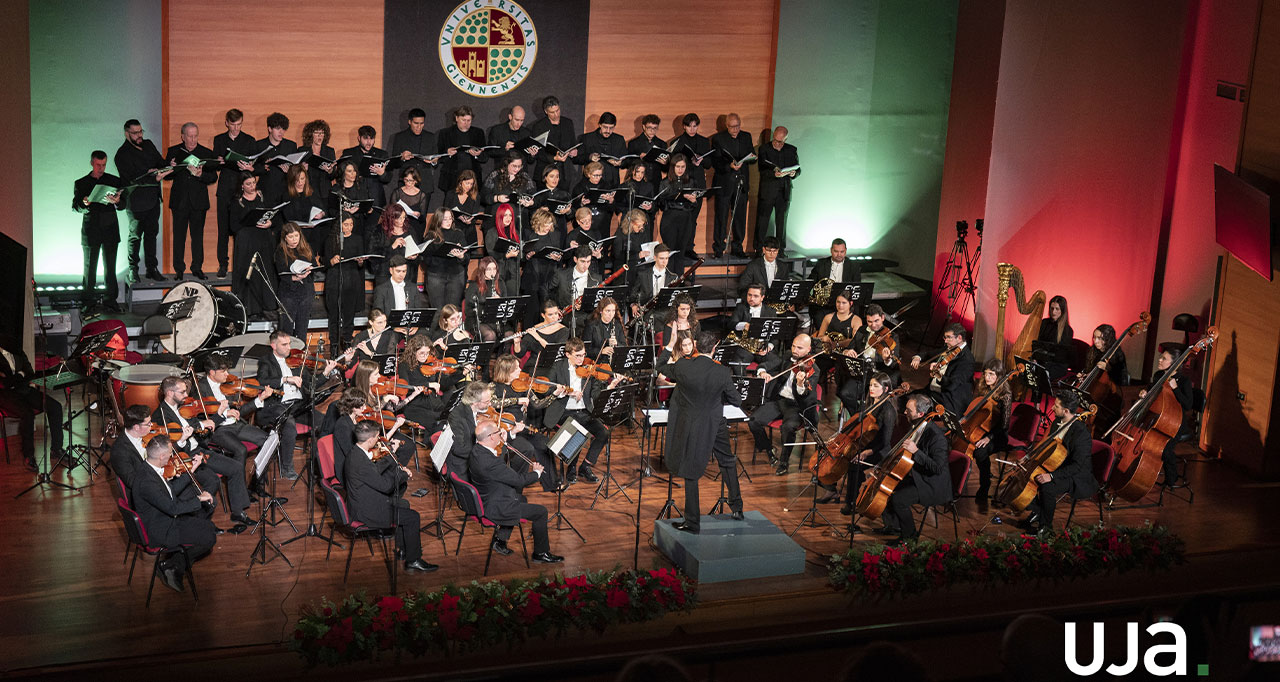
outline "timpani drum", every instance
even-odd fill
[[[160,404],[159,390],[161,382],[168,376],[182,376],[181,368],[166,365],[152,364],[139,364],[118,368],[113,375],[113,386],[119,399],[119,405],[122,412],[133,404],[145,404],[154,411]]]
[[[171,353],[186,355],[207,346],[215,345],[221,340],[244,332],[247,326],[246,312],[240,300],[233,294],[215,289],[198,282],[183,282],[169,291],[162,300],[162,304],[170,303],[194,296],[197,300],[190,316],[175,322],[176,335],[166,334],[158,337],[162,346]]]

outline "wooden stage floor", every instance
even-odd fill
[[[207,660],[268,654],[284,667],[298,663],[280,649],[300,607],[322,596],[338,598],[362,588],[378,594],[389,587],[383,562],[357,546],[348,585],[341,584],[345,550],[326,561],[323,542],[311,538],[284,547],[293,568],[278,559],[244,577],[257,535],[222,535],[212,555],[195,565],[201,602],[158,585],[150,609],[143,607],[152,564],[142,556],[131,586],[125,584],[124,534],[114,506],[116,482],[104,474],[91,481],[83,469],[55,472],[54,479],[85,487],[75,492],[53,489],[13,497],[34,481],[14,453],[12,464],[0,464],[0,503],[6,527],[0,553],[5,579],[0,581],[0,641],[4,641],[3,675],[62,674],[102,666],[129,669],[167,654],[193,652]],[[1280,548],[1280,526],[1272,521],[1276,484],[1258,483],[1220,462],[1193,462],[1189,469],[1197,494],[1193,505],[1173,498],[1158,508],[1108,512],[1108,523],[1136,525],[1148,519],[1167,525],[1184,538],[1194,559]],[[849,546],[848,541],[831,537],[823,528],[803,528],[794,537],[809,555],[804,576],[711,585],[700,588],[701,610],[718,603],[739,605],[738,617],[767,620],[812,617],[811,608],[835,608],[822,617],[838,619],[849,604],[826,586],[825,559]],[[590,510],[595,485],[579,482],[564,497],[564,511],[587,539],[584,544],[570,530],[551,530],[552,551],[567,558],[552,570],[567,573],[632,565],[637,487],[628,487],[631,502],[615,492]],[[809,475],[795,472],[777,478],[765,461],[750,464],[751,439],[744,424],[735,426],[740,452],[752,480],[741,479],[746,509],[758,510],[789,533],[809,509],[807,496],[785,510],[788,501],[805,487]],[[447,553],[439,540],[423,536],[425,558],[442,569],[429,575],[400,575],[399,589],[429,589],[452,582],[467,582],[481,577],[488,540],[469,530],[458,557],[452,553],[458,537],[450,534]],[[650,544],[652,522],[665,500],[666,485],[647,479],[640,514],[640,568],[668,565]],[[638,462],[637,434],[624,427],[614,430],[613,474],[625,482],[634,478]],[[549,567],[526,569],[518,555],[494,558],[490,578],[534,577]],[[1012,532],[1011,526],[989,525],[970,500],[961,500],[961,531]],[[286,509],[301,529],[307,524],[304,488],[281,480],[279,493],[291,498]],[[409,499],[425,520],[434,517],[434,495]],[[715,500],[718,483],[702,479],[704,507]],[[940,528],[927,527],[926,536],[951,537],[951,524],[944,519]],[[269,530],[277,543],[294,535],[286,523]],[[554,495],[531,491],[530,499],[554,509]],[[1097,517],[1093,505],[1080,505],[1076,517],[1087,522]],[[843,524],[838,505],[820,505],[827,518]],[[1174,575],[1172,585],[1192,590],[1197,586]],[[833,412],[823,416],[823,433],[832,430]],[[671,631],[670,623],[651,627],[648,632]],[[919,602],[917,613],[940,607]],[[864,533],[854,540],[862,544],[875,538]],[[220,512],[214,521],[227,526],[226,515]],[[451,507],[447,516],[456,524],[457,511]],[[677,504],[683,504],[683,492],[675,491]],[[75,442],[84,441],[82,427]]]

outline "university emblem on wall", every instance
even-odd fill
[[[477,97],[492,97],[506,94],[520,85],[532,70],[537,52],[538,37],[530,16],[519,4],[505,0],[470,0],[459,5],[448,15],[439,37],[439,54],[442,67],[450,81],[462,91]]]

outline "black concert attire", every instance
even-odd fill
[[[352,213],[354,218],[354,228],[353,233],[366,240],[370,239],[372,230],[378,229],[377,221],[373,216],[373,207],[377,200],[370,192],[364,178],[358,177],[350,187],[346,186],[344,177],[339,176],[332,185],[329,194],[329,208],[326,214],[335,216],[338,224],[331,229],[331,233],[339,231],[342,213]]]
[[[461,371],[451,375],[437,374],[430,377],[424,376],[419,369],[420,365],[401,364],[400,377],[414,387],[423,387],[424,391],[398,409],[407,419],[421,425],[428,435],[438,430],[440,420],[443,415],[445,406],[443,396],[461,379]],[[433,383],[437,384],[436,389],[429,386]],[[388,336],[389,331],[382,336]]]
[[[362,360],[372,360],[374,355],[384,355],[396,353],[402,337],[400,333],[392,329],[388,328],[381,332],[370,346],[373,352],[372,354],[366,353],[359,344],[366,342],[371,338],[370,329],[363,329],[350,341],[350,345],[356,348],[352,363]]]
[[[974,497],[980,504],[987,501],[992,476],[990,459],[993,454],[1008,451],[1008,432],[1012,410],[1011,397],[1007,392],[1003,397],[995,398],[991,404],[990,429],[987,434],[988,444],[974,449],[973,456],[979,475],[979,486]]]
[[[375,174],[371,171],[367,174],[360,174],[361,181],[365,188],[366,196],[373,199],[372,207],[381,208],[386,206],[386,194],[385,187],[391,180],[393,173],[391,166],[390,156],[386,150],[373,146],[366,150],[360,144],[343,150],[342,157],[347,157],[356,162],[358,170],[365,157],[387,162],[381,175]],[[365,225],[366,230],[372,230],[376,221],[371,219]]]
[[[194,473],[196,480],[203,489],[212,493],[217,491],[221,483],[219,477],[225,478],[227,483],[227,504],[231,514],[242,513],[249,505],[249,498],[245,478],[245,469],[243,461],[200,447],[195,434],[185,440],[174,441],[174,447],[177,452],[192,455],[199,453],[205,455],[205,461]],[[179,412],[162,399],[151,418],[153,423],[159,424],[176,423],[182,426],[189,426],[199,428],[198,422],[204,418],[203,414],[189,421],[180,416]]]
[[[499,455],[485,446],[477,443],[471,455],[471,479],[484,504],[485,516],[498,525],[493,537],[495,541],[506,541],[514,527],[523,520],[531,522],[534,541],[534,555],[549,554],[549,542],[547,526],[548,513],[545,506],[528,503],[521,490],[542,478],[546,479],[550,473],[549,469],[541,476],[531,471],[518,473],[502,461]]]
[[[230,401],[235,396],[223,396],[219,386],[205,376],[194,382],[195,391],[194,396],[198,399],[215,396],[221,403],[217,409],[209,412],[208,418],[214,422],[215,426],[209,442],[227,451],[234,459],[242,464],[247,460],[248,450],[244,443],[248,442],[260,447],[265,443],[268,435],[264,430],[245,421],[259,408],[258,400],[245,400],[233,405]],[[236,420],[226,415],[228,409],[237,409],[241,416]]]
[[[169,482],[148,462],[144,460],[135,469],[130,486],[133,506],[145,528],[149,544],[172,548],[186,546],[189,559],[193,562],[209,554],[216,542],[216,529],[208,518],[202,502],[192,495],[183,493],[189,488],[190,476],[182,475]],[[171,556],[161,561],[160,570],[172,570],[181,576],[186,570],[185,562]],[[197,472],[205,470],[203,465]]]
[[[530,209],[520,204],[517,194],[532,195],[535,190],[535,184],[525,171],[518,172],[514,178],[510,178],[503,168],[492,172],[483,179],[483,184],[480,188],[480,199],[487,212],[493,216],[496,223],[496,208],[503,203],[511,205],[515,212],[513,216],[513,229],[528,224]]]
[[[776,281],[789,279],[792,271],[792,264],[776,257],[772,264],[766,262],[762,255],[751,260],[745,267],[738,280],[739,295],[745,298],[748,288],[753,284],[758,284],[764,287],[767,297],[769,289]]]
[[[713,152],[713,148],[710,139],[701,135],[689,136],[686,132],[668,142],[668,147],[674,154],[679,153],[686,157],[690,175],[698,179],[699,187],[706,187],[706,172],[712,169],[717,154]],[[693,220],[696,225],[703,205],[703,198],[699,197],[694,205],[693,214]],[[658,178],[650,178],[654,183],[658,184]]]
[[[819,281],[826,279],[831,279],[839,283],[855,283],[861,281],[861,265],[847,258],[840,263],[834,263],[829,255],[817,261],[807,278]],[[832,295],[824,306],[809,303],[809,311],[811,320],[820,321],[828,314],[834,311],[834,296],[838,289],[833,287]],[[854,312],[858,312],[856,305]]]
[[[539,321],[543,303],[548,295],[549,283],[554,281],[554,277],[563,267],[563,261],[555,261],[535,255],[540,248],[547,247],[561,249],[565,248],[564,233],[554,228],[544,235],[538,235],[530,230],[525,231],[524,252],[523,257],[524,263],[521,274],[520,293],[532,296],[524,312],[524,327],[529,328]]]
[[[150,140],[143,139],[141,146],[135,146],[127,138],[114,154],[114,162],[122,180],[128,185],[138,185],[129,191],[124,203],[131,220],[128,244],[128,259],[130,271],[137,274],[139,263],[139,245],[143,248],[147,277],[158,276],[159,270],[156,248],[156,240],[158,236],[161,206],[161,194],[159,183],[149,172],[167,167],[165,159]]]
[[[774,171],[799,165],[798,152],[795,146],[785,143],[781,150],[776,149],[770,140],[762,144],[758,149],[759,171],[759,183],[757,205],[757,218],[754,243],[758,248],[768,234],[769,221],[772,213],[775,220],[775,235],[782,249],[786,249],[786,220],[791,197],[793,179],[788,173],[779,178],[774,175]],[[798,179],[802,171],[797,167],[794,171]]]
[[[637,280],[638,271],[642,266],[639,254],[643,245],[653,241],[652,228],[648,223],[638,232],[632,231],[631,226],[624,220],[619,223],[612,241],[613,247],[612,252],[613,270],[617,270],[626,265],[630,269],[616,282],[629,288],[634,287]],[[651,246],[648,260],[652,263],[653,255]],[[620,305],[634,299],[619,300]]]
[[[736,304],[730,323],[730,330],[739,332],[745,337],[752,319],[761,318],[774,318],[778,316],[773,308],[763,304],[757,307],[751,307],[745,299]],[[762,363],[768,351],[766,345],[760,354],[754,355],[742,347],[738,347],[726,350],[726,358],[731,358],[728,362],[734,369],[735,373],[741,372],[737,367],[745,367],[753,362]]]
[[[932,379],[928,388],[937,400],[952,414],[962,415],[970,402],[973,394],[973,375],[977,364],[970,347],[966,343],[958,356],[947,364],[942,379]]]
[[[501,283],[501,287],[504,292],[510,292],[504,295],[514,295],[521,282],[520,265],[522,257],[517,248],[512,256],[505,250],[498,252],[497,241],[500,237],[516,244],[521,244],[517,226],[513,223],[510,227],[500,227],[495,224],[487,227],[484,232],[484,240],[486,252],[496,260],[498,267],[498,278]],[[468,294],[467,301],[473,301]]]
[[[239,195],[241,171],[237,163],[224,161],[221,167],[215,195],[216,216],[218,232],[216,251],[220,271],[228,271],[230,264],[230,238],[232,234],[230,208]],[[216,155],[225,159],[229,152],[235,152],[245,156],[250,156],[255,152],[256,141],[254,137],[242,131],[234,139],[226,132],[216,135],[213,142],[213,150]]]
[[[403,187],[398,187],[392,192],[387,205],[402,203],[418,215],[416,216],[406,210],[406,220],[405,227],[415,240],[421,245],[425,231],[425,224],[429,211],[431,192],[423,189],[419,186],[417,195],[406,194]],[[414,264],[416,269],[416,260]]]
[[[448,414],[447,425],[452,434],[453,440],[452,446],[447,456],[444,474],[456,474],[459,478],[470,482],[469,465],[472,453],[476,445],[475,436],[476,423],[475,413],[472,407],[459,401]]]
[[[554,299],[564,312],[564,316],[570,323],[566,325],[574,330],[579,330],[585,323],[590,311],[582,310],[576,310],[572,308],[574,302],[578,297],[583,295],[586,289],[600,286],[602,279],[594,267],[589,267],[585,274],[579,273],[576,267],[570,267],[561,270],[556,274],[550,298]]]
[[[508,437],[508,442],[521,453],[543,465],[545,471],[539,480],[545,492],[554,492],[559,485],[559,477],[556,465],[556,456],[550,451],[548,436],[528,428],[518,433],[511,432]],[[494,381],[493,400],[496,409],[500,400],[525,397],[526,394],[517,392],[508,384]],[[517,403],[501,406],[500,411],[511,414],[520,422],[530,427],[527,411]],[[527,462],[516,456],[509,456],[506,463],[519,474],[530,470]],[[535,393],[530,393],[529,397],[531,401],[540,397]]]
[[[285,199],[289,203],[281,209],[282,220],[281,225],[285,222],[293,222],[298,225],[301,233],[309,245],[316,246],[323,243],[332,229],[337,229],[337,219],[329,220],[314,227],[308,226],[314,208],[325,212],[325,216],[330,218],[335,217],[328,212],[329,205],[327,194],[330,184],[326,182],[324,186],[326,195],[322,196],[318,190],[313,187],[313,193],[309,196],[301,194],[295,195],[292,190],[286,193]]]
[[[453,193],[459,176],[464,170],[472,170],[476,175],[477,187],[484,176],[483,161],[486,157],[483,150],[480,156],[473,157],[469,152],[459,149],[454,155],[441,158],[439,164],[439,177],[438,186],[447,196]],[[466,146],[475,147],[486,146],[485,133],[480,127],[472,126],[465,131],[460,130],[456,124],[440,130],[436,134],[436,153],[446,153],[449,149]]]
[[[917,504],[926,506],[944,504],[953,498],[949,465],[949,443],[941,427],[931,421],[923,430],[917,443],[918,449],[912,457],[914,463],[908,476],[898,484],[888,501],[884,514],[885,527],[897,530],[904,541],[918,537],[919,532],[915,525],[911,508]]]
[[[575,369],[570,366],[567,359],[561,359],[552,366],[546,377],[549,381],[581,390],[582,400],[573,400],[567,394],[553,401],[544,412],[543,421],[547,428],[554,429],[558,427],[565,416],[570,416],[585,428],[593,437],[584,459],[581,455],[570,463],[567,478],[572,482],[580,472],[586,478],[609,439],[609,429],[589,412],[599,382],[590,377],[584,378],[577,376]]]
[[[1171,485],[1178,479],[1177,461],[1175,450],[1178,438],[1191,433],[1194,429],[1193,411],[1194,395],[1190,379],[1180,374],[1175,374],[1173,378],[1177,384],[1176,388],[1169,388],[1182,409],[1182,422],[1174,438],[1169,440],[1162,453],[1162,467],[1165,485]],[[1159,370],[1153,375],[1152,386],[1157,385],[1165,376],[1168,370]]]
[[[870,359],[870,373],[883,373],[889,376],[895,386],[900,384],[900,361],[894,355],[886,362],[878,348],[870,348],[867,343],[874,332],[865,324],[854,333],[852,341],[845,350],[852,350],[858,353],[865,369]],[[850,376],[847,356],[840,355],[836,360],[837,376],[840,380],[838,396],[845,408],[852,413],[860,409],[862,394],[866,387],[867,380]],[[890,332],[899,352],[901,348],[901,340],[896,332]]]
[[[877,432],[863,449],[872,451],[859,463],[851,463],[846,474],[845,506],[853,506],[860,491],[860,484],[865,468],[879,463],[889,451],[895,442],[895,431],[899,410],[893,400],[887,400],[872,412],[877,422]],[[861,453],[853,452],[849,456],[856,457]]]
[[[1057,323],[1050,318],[1044,318],[1041,324],[1037,340],[1057,346],[1069,360],[1072,356],[1072,342],[1074,338],[1074,334],[1070,325],[1066,325],[1063,331],[1061,343],[1058,341],[1057,328]],[[1067,374],[1069,366],[1055,358],[1042,362],[1052,381],[1056,382]]]
[[[370,311],[376,307],[389,315],[393,311],[400,310],[421,309],[426,307],[426,301],[416,284],[406,278],[399,286],[389,277],[374,288]]]
[[[572,215],[574,211],[574,207],[570,201],[571,197],[568,190],[564,188],[569,186],[563,178],[556,187],[537,196],[535,209],[545,207],[551,212],[555,220],[555,227],[551,233],[563,236],[568,231],[567,226],[573,220]],[[524,229],[532,229],[527,224]],[[541,186],[540,190],[548,188]]]
[[[741,130],[736,137],[731,136],[727,130],[712,135],[711,143],[720,152],[714,155],[715,183],[719,188],[716,192],[714,247],[717,253],[727,250],[742,254],[746,228],[749,185],[749,168],[756,160],[747,161],[737,170],[733,170],[732,163],[755,153],[750,136]],[[753,248],[759,252],[761,245],[754,243]],[[732,212],[732,225],[728,224]]]
[[[77,180],[74,185],[72,209],[82,214],[81,243],[84,257],[83,294],[86,303],[96,299],[97,268],[100,254],[103,266],[103,277],[106,288],[104,300],[114,304],[119,294],[116,273],[116,257],[120,238],[117,211],[122,210],[126,203],[122,195],[116,205],[92,202],[87,207],[83,202],[98,184],[121,189],[122,184],[118,177],[105,172],[97,179],[90,173]]]
[[[349,415],[339,415],[333,421],[332,431],[333,441],[333,454],[334,478],[338,484],[345,488],[345,479],[346,475],[345,462],[351,457],[353,452],[361,452],[355,444],[354,435],[354,423]]]
[[[416,443],[413,437],[400,429],[395,432],[386,434],[388,441],[394,441],[400,443],[392,452],[393,457],[401,466],[407,466],[416,454]],[[366,405],[371,409],[377,411],[386,410],[400,416],[403,410],[409,403],[403,403],[392,400],[382,401],[381,397],[375,394],[365,396]],[[414,421],[405,414],[406,421]],[[425,430],[428,425],[420,424]],[[401,429],[410,426],[406,423]]]
[[[276,305],[269,292],[263,274],[272,279],[270,270],[274,262],[273,253],[278,242],[279,229],[275,218],[270,219],[268,227],[260,227],[256,224],[244,225],[245,218],[252,210],[267,208],[263,194],[260,190],[253,199],[238,198],[233,200],[230,206],[230,221],[229,228],[234,236],[232,282],[232,291],[242,302],[247,316],[252,318],[260,315],[263,311],[276,309]],[[255,260],[254,256],[260,271],[251,271],[251,265]]]
[[[598,128],[594,131],[582,134],[578,139],[580,146],[577,154],[572,160],[577,166],[582,167],[592,162],[592,154],[598,154],[602,156],[596,160],[604,167],[601,185],[608,187],[619,187],[621,176],[621,169],[630,166],[631,159],[620,162],[620,166],[614,166],[606,156],[613,156],[615,161],[628,154],[628,146],[623,137],[615,132],[605,137]]]
[[[820,382],[825,383],[825,379],[835,370],[837,379],[847,378],[849,374],[843,361],[844,357],[836,352],[821,357],[816,361],[820,369]],[[849,344],[854,335],[853,324],[854,320],[859,318],[851,312],[847,319],[839,319],[838,313],[831,313],[827,328],[828,337],[838,335],[844,338],[843,344]],[[836,385],[843,389],[843,382],[838,380]],[[860,380],[854,383],[861,384]],[[816,328],[821,329],[820,325]]]
[[[437,169],[444,157],[431,164],[415,156],[406,161],[400,160],[401,155],[405,150],[419,156],[429,156],[439,153],[435,134],[424,127],[422,133],[415,135],[409,127],[393,135],[390,147],[390,155],[393,160],[391,164],[397,167],[396,188],[403,184],[400,179],[407,168],[414,168],[418,173],[420,178],[417,186],[422,196],[422,215],[416,224],[418,231],[414,237],[421,233],[431,196],[437,183]],[[397,199],[394,193],[387,203],[394,203]]]
[[[396,547],[401,550],[405,561],[411,563],[421,559],[420,516],[403,497],[408,481],[407,475],[398,466],[395,457],[382,457],[375,462],[371,455],[358,445],[353,445],[344,463],[343,483],[353,519],[373,528],[395,528]]]
[[[368,237],[368,248],[370,253],[383,256],[381,259],[371,259],[366,265],[375,282],[375,287],[384,283],[390,279],[389,264],[394,255],[404,257],[406,253],[406,246],[403,242],[397,246],[393,246],[399,240],[409,236],[420,243],[418,237],[412,234],[411,226],[406,217],[402,233],[390,234],[379,224],[373,227]],[[422,258],[420,254],[406,260],[407,268],[405,282],[417,290],[419,264]]]
[[[590,230],[592,237],[591,241],[600,241],[609,235],[609,229],[613,216],[616,211],[618,194],[612,191],[613,199],[607,199],[601,195],[594,197],[587,192],[594,190],[614,190],[617,186],[611,187],[602,180],[598,183],[594,183],[585,178],[576,185],[572,191],[573,197],[580,197],[573,202],[573,210],[575,214],[579,208],[588,208],[592,215]]]
[[[544,147],[537,156],[534,177],[542,177],[543,169],[550,165],[559,169],[561,174],[561,185],[567,185],[568,177],[565,162],[555,161],[556,148],[563,150],[570,150],[576,143],[578,135],[577,128],[569,118],[562,115],[558,124],[552,124],[549,118],[543,117],[534,123],[530,135],[535,138],[545,132],[549,133],[547,139],[548,145],[555,145]],[[576,156],[565,159],[569,161],[575,160]],[[578,151],[578,157],[583,152]]]
[[[203,165],[199,176],[192,173],[183,161],[193,155],[202,160],[213,160],[217,155],[202,144],[188,150],[182,143],[170,147],[166,154],[166,163],[175,164],[173,172],[167,177],[173,181],[169,198],[173,224],[172,225],[173,243],[171,252],[175,273],[180,277],[187,267],[184,261],[187,237],[191,238],[191,272],[196,273],[202,272],[203,258],[203,236],[205,219],[209,206],[207,186],[218,180],[217,163],[210,163]]]
[[[328,204],[328,196],[333,180],[333,170],[327,172],[320,167],[322,163],[332,162],[336,171],[336,150],[327,144],[322,145],[319,154],[323,159],[317,157],[310,142],[298,148],[298,151],[306,150],[312,153],[304,161],[307,167],[308,180],[320,207],[324,209]]]
[[[500,280],[489,280],[486,293],[482,293],[478,282],[474,281],[468,283],[465,291],[464,304],[464,310],[465,316],[464,327],[472,333],[473,338],[487,342],[492,341],[496,338],[499,332],[505,329],[507,322],[503,324],[484,322],[480,320],[484,299],[505,296],[505,284]]]
[[[609,346],[611,338],[617,346],[626,345],[627,341],[626,331],[619,314],[615,314],[614,319],[609,323],[605,323],[593,316],[587,323],[582,337],[589,357],[598,358],[603,362],[610,362],[610,358],[600,352]]]
[[[658,232],[662,240],[671,250],[671,262],[669,266],[672,270],[682,271],[693,263],[686,262],[688,253],[694,253],[694,243],[696,227],[695,218],[695,202],[690,201],[683,195],[691,190],[702,188],[695,174],[691,176],[687,170],[684,176],[669,175],[661,186],[665,191],[659,201],[663,210]]]
[[[1054,512],[1059,498],[1063,493],[1070,493],[1073,499],[1085,498],[1096,493],[1099,485],[1092,472],[1092,440],[1087,425],[1078,418],[1068,428],[1061,441],[1067,452],[1066,457],[1060,466],[1051,473],[1052,479],[1048,483],[1040,484],[1035,499],[1027,506],[1039,528],[1052,528]],[[1049,429],[1050,434],[1061,426],[1061,420],[1055,420]]]
[[[276,206],[284,201],[287,190],[287,172],[281,163],[267,164],[269,160],[277,156],[286,156],[299,152],[299,147],[294,141],[283,138],[278,144],[271,144],[269,136],[257,141],[254,146],[254,153],[262,153],[255,160],[255,173],[259,178],[259,190],[268,206]]]
[[[523,160],[523,167],[526,173],[532,173],[535,167],[535,159],[523,149],[517,149],[514,145],[529,135],[529,128],[522,125],[519,129],[512,130],[508,120],[489,128],[486,135],[486,139],[489,145],[498,147],[498,149],[487,150],[486,157],[493,160],[496,169],[502,166],[502,160],[510,152],[516,152]],[[514,143],[510,150],[505,148],[508,142]]]
[[[327,314],[330,345],[338,351],[349,346],[354,329],[354,319],[357,313],[365,311],[365,279],[362,267],[353,260],[334,265],[329,264],[335,255],[344,260],[367,254],[363,239],[359,233],[353,230],[351,236],[344,238],[339,227],[333,230],[321,251],[321,261],[327,266],[324,295]]]
[[[714,453],[726,490],[730,509],[735,513],[742,512],[743,506],[737,473],[737,460],[730,447],[727,423],[723,414],[723,405],[740,405],[740,397],[729,370],[705,355],[658,366],[657,370],[677,384],[668,403],[670,410],[664,454],[668,470],[684,479],[685,497],[684,526],[696,533],[700,525],[699,483],[710,457]]]
[[[256,377],[261,386],[274,388],[274,392],[257,411],[257,424],[265,429],[271,424],[279,423],[280,448],[278,452],[280,472],[285,478],[296,478],[293,459],[296,442],[298,421],[310,422],[310,411],[296,416],[292,414],[293,408],[306,398],[313,385],[318,388],[327,380],[316,372],[308,370],[295,370],[287,366],[287,361],[272,353],[259,359]],[[292,383],[286,384],[283,379],[292,376],[302,376],[302,387],[294,387]]]
[[[806,376],[801,367],[801,375],[790,369],[782,375],[775,375],[764,387],[764,403],[754,410],[748,423],[757,450],[767,453],[772,460],[774,449],[767,431],[768,424],[779,417],[783,420],[780,429],[782,443],[795,442],[795,434],[805,421],[816,426],[819,403],[817,395],[818,382],[816,370]],[[760,369],[771,374],[794,365],[798,360],[788,351],[784,359],[769,353],[760,364]],[[779,474],[785,472],[791,453],[792,447],[784,447],[777,458]]]
[[[25,353],[20,349],[13,350],[3,349],[0,353],[0,409],[6,417],[19,420],[19,435],[24,460],[31,466],[35,466],[34,449],[34,432],[35,416],[38,411],[43,411],[46,419],[46,434],[49,439],[51,456],[61,456],[63,445],[63,409],[55,393],[50,393],[47,397],[28,383],[34,376],[34,371]]]
[[[644,132],[627,142],[627,153],[639,155],[640,159],[628,159],[629,165],[643,164],[646,168],[645,177],[651,179],[660,179],[667,169],[666,165],[644,160],[644,156],[654,148],[667,149],[667,143],[656,136],[649,137]]]
[[[658,183],[648,179],[640,180],[629,179],[620,187],[623,191],[615,201],[618,212],[624,215],[632,210],[642,210],[649,219],[645,229],[649,229],[655,224],[657,213],[660,207],[660,202],[647,198],[657,198],[658,188]],[[622,230],[626,227],[620,223],[617,229]],[[696,213],[695,213],[694,221],[696,225]]]
[[[467,268],[470,258],[470,250],[465,247],[473,243],[475,232],[473,226],[463,224],[455,218],[454,227],[442,231],[443,240],[463,247],[464,255],[460,260],[445,253],[434,255],[424,255],[425,289],[430,307],[438,309],[449,303],[460,305],[464,297]],[[457,198],[450,192],[446,197],[446,201],[451,197]],[[474,199],[468,202],[474,204]]]
[[[315,285],[313,272],[309,272],[296,282],[290,268],[295,258],[287,257],[282,246],[276,248],[273,261],[266,267],[274,267],[277,274],[277,295],[288,315],[280,318],[278,328],[298,338],[306,339],[310,321],[311,312],[315,297]]]

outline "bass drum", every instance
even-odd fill
[[[183,375],[181,368],[166,365],[150,364],[138,364],[119,368],[113,375],[113,385],[118,397],[118,403],[121,413],[130,406],[136,404],[147,405],[153,412],[159,405],[160,401],[159,392],[160,384],[166,377]]]
[[[205,347],[215,345],[222,339],[245,332],[247,324],[246,312],[238,297],[228,292],[217,290],[199,282],[183,282],[169,291],[162,300],[162,305],[192,297],[196,300],[191,315],[175,322],[177,335],[167,334],[159,337],[162,346],[171,353],[186,355]]]

